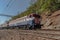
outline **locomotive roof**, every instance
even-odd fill
[[[33,14],[28,15],[31,16],[39,18],[42,17],[38,14],[33,13]]]

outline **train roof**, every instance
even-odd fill
[[[18,18],[14,20],[10,21],[10,22],[22,20],[21,19],[27,18],[27,16],[23,16],[25,17]]]
[[[39,18],[42,17],[38,14],[34,13],[29,15],[31,18],[31,16]]]

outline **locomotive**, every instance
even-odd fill
[[[31,14],[29,16],[26,16],[13,20],[6,23],[6,26],[2,27],[2,29],[14,29],[14,28],[19,28],[19,29],[22,28],[22,29],[34,29],[34,26],[36,30],[36,27],[38,27],[38,25],[40,25],[40,22],[37,20],[37,22],[39,22],[38,24],[35,23],[35,20],[37,18],[40,19],[40,16],[36,14]],[[37,26],[35,27],[35,26]]]

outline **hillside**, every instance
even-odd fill
[[[57,11],[48,16],[46,14],[42,14],[43,16],[42,17],[42,21],[41,22],[43,25],[42,29],[59,29],[60,31],[60,10]]]
[[[60,9],[60,1],[58,0],[37,0],[33,5],[32,1],[31,4],[29,8],[27,8],[27,10],[13,17],[12,16],[12,20],[16,19],[17,18],[23,17],[23,16],[31,14],[33,12],[40,14],[40,15],[44,13],[45,15],[45,13],[48,14],[49,14],[55,11]]]

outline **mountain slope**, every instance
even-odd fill
[[[40,14],[44,13],[49,14],[52,12],[53,12],[60,9],[60,1],[58,0],[37,0],[33,5],[32,3],[28,9],[27,7],[27,10],[23,12],[22,13],[17,15],[13,17],[12,16],[12,20],[17,18],[25,16],[31,14],[33,12]]]
[[[44,15],[44,18],[42,15],[42,22],[41,22],[44,26],[41,28],[46,29],[60,29],[60,10],[57,11],[53,13],[49,16]]]

